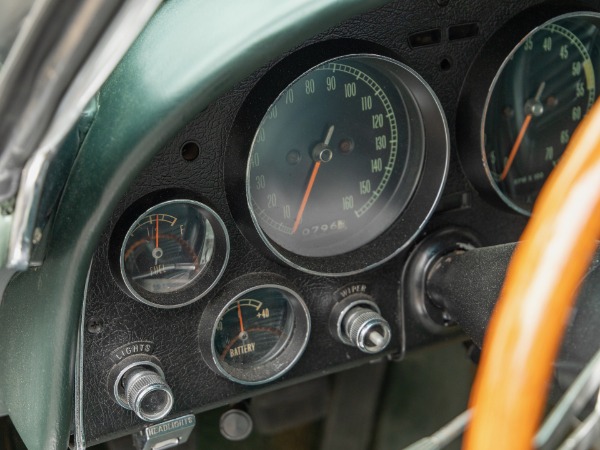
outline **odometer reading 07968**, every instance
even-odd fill
[[[394,223],[409,202],[419,177],[423,160],[423,137],[411,123],[422,119],[413,116],[413,100],[410,92],[395,74],[409,69],[390,59],[369,55],[356,55],[328,61],[312,69],[291,83],[268,109],[255,135],[249,156],[247,171],[247,195],[254,222],[264,238],[297,255],[309,257],[327,257],[347,253],[368,243],[380,235]]]

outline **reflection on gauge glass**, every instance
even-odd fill
[[[597,39],[600,22],[597,15],[587,13],[561,16],[537,28],[524,39],[503,64],[492,86],[483,119],[482,143],[487,166],[493,186],[507,204],[523,214],[529,214],[543,184],[563,153],[577,126],[593,104],[597,96],[596,78],[599,60]]]
[[[307,341],[310,328],[310,321],[307,309],[302,300],[295,292],[281,286],[262,286],[245,292],[237,296],[226,305],[219,316],[213,332],[212,345],[213,358],[220,372],[233,381],[245,384],[258,384],[270,381],[280,376],[292,367],[303,351]]]
[[[120,266],[124,281],[129,291],[136,299],[158,306],[166,307],[179,306],[199,298],[208,286],[212,286],[223,271],[228,253],[228,240],[223,223],[211,209],[198,202],[190,200],[172,200],[154,206],[137,219],[127,233],[122,246]]]
[[[309,257],[327,257],[348,253],[374,240],[393,224],[411,200],[421,173],[424,157],[424,133],[421,115],[410,90],[402,80],[403,75],[431,96],[420,78],[406,66],[387,58],[371,55],[354,55],[330,60],[310,70],[291,83],[267,110],[253,140],[247,166],[247,195],[253,219],[263,238],[294,254]]]

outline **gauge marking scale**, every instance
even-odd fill
[[[389,120],[390,134],[388,141],[390,145],[388,156],[388,161],[383,170],[383,175],[379,184],[371,196],[360,208],[354,209],[354,213],[358,219],[366,213],[377,200],[386,186],[390,178],[390,175],[394,168],[398,149],[398,130],[395,118],[395,114],[388,98],[380,87],[373,79],[363,72],[349,65],[331,62],[317,68],[316,70],[321,71],[331,70],[332,72],[339,71],[347,73],[351,75],[355,75],[356,79],[362,81],[371,88],[374,93],[380,100],[384,108],[385,113],[385,117]],[[364,108],[368,107],[367,103]]]

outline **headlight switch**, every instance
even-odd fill
[[[159,364],[158,359],[150,355],[136,355],[128,357],[113,367],[109,376],[109,388],[112,392],[114,400],[123,408],[131,410],[141,419],[148,422],[155,422],[161,420],[171,412],[174,404],[174,397],[171,389],[166,381],[164,373]]]

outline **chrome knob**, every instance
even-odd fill
[[[342,320],[342,331],[345,336],[351,343],[362,351],[369,354],[377,353],[386,348],[390,341],[391,337],[391,330],[388,322],[376,311],[367,307],[361,306],[355,306],[346,312]]]
[[[124,395],[126,402],[128,408],[134,411],[139,418],[146,421],[158,421],[170,413],[174,403],[174,399],[172,391],[166,382],[163,376],[150,368],[142,366],[136,366],[126,373],[123,377],[124,391]]]

